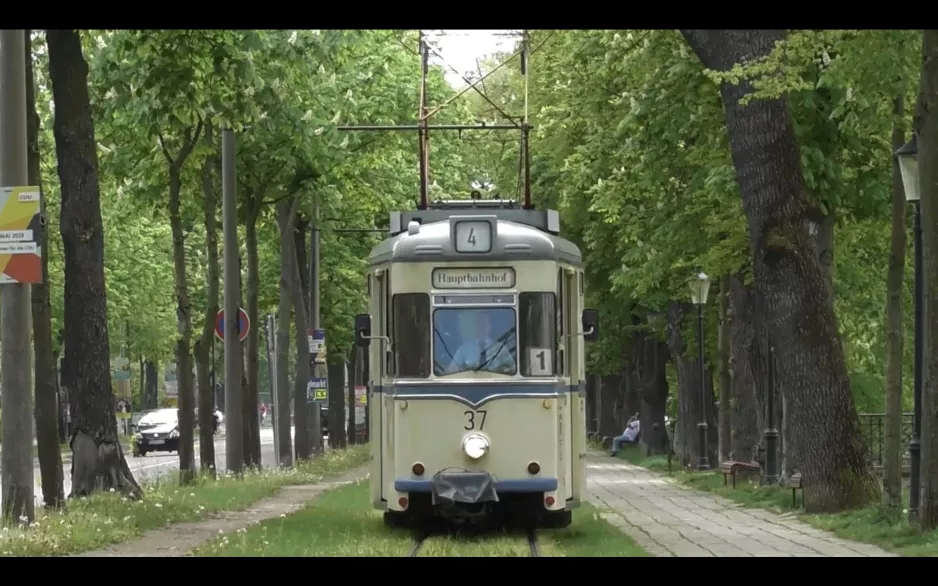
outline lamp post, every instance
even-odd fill
[[[779,435],[775,420],[775,363],[771,335],[767,336],[766,353],[767,386],[766,399],[766,426],[764,430],[765,458],[765,470],[764,483],[771,486],[777,483],[779,474],[778,465],[778,443]]]
[[[911,521],[917,519],[920,500],[920,471],[922,388],[924,334],[923,314],[924,302],[923,279],[922,271],[923,255],[920,200],[920,182],[917,161],[917,141],[914,132],[912,139],[894,153],[899,165],[906,200],[912,204],[914,209],[914,222],[913,227],[914,249],[914,378],[913,396],[914,407],[912,436],[909,445],[910,467],[910,490],[909,515]]]
[[[709,470],[708,445],[707,401],[705,395],[703,332],[703,317],[702,308],[706,304],[710,281],[708,276],[700,271],[690,282],[692,303],[697,307],[697,338],[699,369],[700,416],[702,420],[697,424],[699,439],[697,470]]]

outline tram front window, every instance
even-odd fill
[[[517,372],[516,359],[515,310],[510,308],[447,308],[434,311],[434,373],[438,376],[474,371],[513,375]]]

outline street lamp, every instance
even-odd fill
[[[697,470],[709,470],[708,445],[707,403],[705,395],[704,363],[703,328],[703,307],[706,303],[711,279],[701,271],[690,282],[692,303],[697,307],[697,338],[699,369],[700,414],[701,420],[697,425],[699,438]]]
[[[906,199],[914,208],[913,236],[914,240],[914,324],[915,328],[914,347],[914,382],[913,393],[914,407],[912,436],[909,445],[910,467],[910,490],[909,515],[912,520],[917,519],[920,500],[920,471],[922,388],[924,332],[923,319],[924,298],[922,269],[923,257],[920,198],[920,181],[917,162],[917,143],[916,136],[913,131],[912,139],[894,153],[898,163]]]

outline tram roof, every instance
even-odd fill
[[[492,218],[497,223],[491,252],[483,254],[461,253],[456,251],[451,233],[451,223],[463,219],[477,219],[478,216],[453,215],[442,220],[420,225],[418,233],[412,235],[406,230],[378,244],[372,251],[369,258],[372,265],[387,263],[412,262],[449,262],[547,260],[566,262],[579,267],[583,264],[581,252],[575,244],[561,237],[518,222]]]

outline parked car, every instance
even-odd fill
[[[147,412],[140,420],[137,425],[137,431],[134,436],[133,445],[133,456],[144,456],[149,452],[163,451],[167,452],[178,451],[179,447],[178,410],[174,408],[166,408]]]

